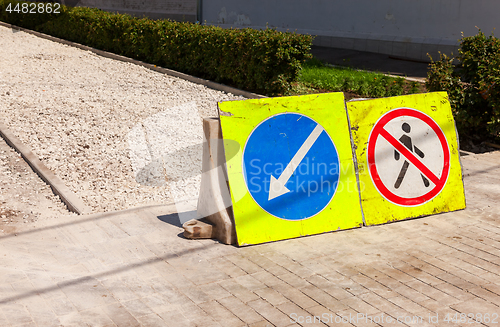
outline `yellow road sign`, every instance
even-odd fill
[[[343,93],[329,93],[325,94],[224,102],[219,103],[221,125],[224,139],[228,176],[232,200],[236,232],[239,245],[254,244],[362,226],[362,218],[352,153],[348,123]],[[241,149],[232,149],[236,143]],[[230,139],[237,142],[225,142]]]
[[[366,224],[372,225],[432,214],[457,210],[465,208],[465,199],[455,126],[448,98],[445,92],[430,93],[368,100],[347,102],[347,106],[358,166],[362,206]]]

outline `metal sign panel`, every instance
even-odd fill
[[[356,227],[362,225],[362,219],[343,93],[330,93],[326,94],[225,102],[219,104],[220,111],[227,113],[220,116],[224,140],[235,140],[242,149],[237,155],[232,157],[227,154],[227,168],[232,200],[236,231],[239,245],[260,243]]]
[[[362,205],[366,224],[371,225],[437,213],[451,211],[465,208],[465,200],[454,121],[446,93],[438,92],[424,94],[351,102],[347,103],[354,143],[358,163]]]

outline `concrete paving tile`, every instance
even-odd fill
[[[283,284],[281,285],[276,285],[272,287],[275,291],[281,294],[292,302],[304,309],[317,305],[318,303],[300,291],[287,284]]]
[[[466,271],[460,268],[455,267],[451,267],[448,270],[449,273],[454,275],[472,284],[477,285],[483,285],[489,283],[487,280],[479,276],[477,276]]]
[[[198,287],[196,286],[194,287],[179,287],[178,290],[189,298],[192,302],[196,303],[200,303],[205,302],[211,300],[211,297],[209,296]]]
[[[45,300],[41,296],[33,294],[15,302],[22,305],[27,309],[34,321],[38,326],[56,326],[60,324],[60,322]]]
[[[499,279],[500,281],[500,275],[494,273],[488,272],[482,274],[479,276],[488,282],[491,283],[496,283]]]
[[[129,289],[136,294],[138,298],[148,297],[149,296],[153,295],[156,291],[151,286],[147,284],[137,276],[125,276],[121,278],[121,280],[128,288]]]
[[[189,321],[197,326],[220,326],[220,324],[218,323],[197,305],[195,304],[187,304],[180,306],[179,310]]]
[[[276,307],[289,317],[290,323],[298,323],[299,325],[316,326],[324,326],[320,319],[317,318],[296,305],[296,304],[290,302],[286,302]]]
[[[483,287],[492,292],[498,295],[500,295],[500,285],[498,284],[486,284],[488,285],[484,285]]]
[[[402,285],[392,290],[410,299],[415,302],[421,302],[429,299],[429,297],[405,285]]]
[[[139,299],[135,299],[137,300],[126,301],[121,303],[129,313],[131,313],[136,319],[142,316],[150,315],[156,313],[142,301]]]
[[[247,324],[257,323],[263,319],[263,317],[257,313],[254,309],[240,301],[238,298],[232,296],[218,300],[218,302],[240,319]]]
[[[465,234],[471,238],[481,242],[488,242],[488,244],[495,244],[494,246],[498,248],[500,248],[500,244],[498,244],[498,241],[499,233],[494,233],[495,227],[490,227],[492,230],[486,229],[483,226],[479,225],[475,225],[477,226],[472,226],[468,228]],[[496,231],[498,232],[499,228],[496,228]]]
[[[235,265],[244,271],[248,274],[252,274],[258,272],[262,270],[263,269],[243,256],[238,254],[234,254],[225,257]]]
[[[307,312],[311,314],[312,316],[317,317],[317,320],[328,326],[336,326],[340,321],[336,324],[335,317],[338,317],[335,313],[331,311],[327,308],[322,305],[316,305],[318,306],[311,307],[307,309]]]
[[[483,251],[488,254],[493,255],[500,257],[500,250],[496,247],[478,241],[467,237],[463,237],[460,239],[458,239],[458,241],[469,246],[479,250]]]
[[[377,270],[383,274],[388,276],[402,283],[413,281],[415,278],[405,272],[395,268],[391,267],[377,267]],[[380,273],[378,273],[374,276],[367,275],[370,277],[375,280],[377,280],[378,276],[382,278],[383,275],[380,275]]]
[[[96,326],[102,327],[115,324],[106,313],[105,313],[103,309],[99,308],[94,308],[92,309],[91,309],[79,312],[80,315],[83,321],[87,323],[88,325],[92,326]],[[45,325],[48,326],[50,325]]]
[[[436,277],[452,285],[461,289],[465,290],[469,288],[471,288],[477,286],[456,276],[449,273],[444,273],[442,274],[436,276]],[[438,285],[435,285],[436,288],[439,288]]]
[[[10,325],[7,319],[0,308],[0,326],[10,326]]]
[[[451,308],[461,313],[470,314],[468,313],[473,313],[477,316],[479,313],[483,318],[488,313],[490,317],[490,322],[485,322],[483,319],[483,324],[490,326],[497,326],[500,320],[498,307],[481,299],[476,299],[468,301],[458,304],[452,305]],[[492,322],[491,318],[496,312],[497,317],[496,322]]]
[[[446,308],[449,308],[448,305],[444,305],[437,301],[433,299],[430,299],[419,303],[419,305],[423,306],[424,307],[430,311],[435,313],[436,312],[439,310],[442,310]],[[456,301],[459,301],[455,303],[459,303],[463,301],[458,300]]]
[[[414,302],[409,299],[402,296],[397,296],[399,297],[395,297],[388,299],[388,300],[401,308],[413,314],[420,314],[425,312],[429,312],[430,311],[420,305],[415,302]]]
[[[101,307],[105,314],[118,326],[140,326],[139,322],[128,312],[124,306],[118,303],[113,304]]]
[[[369,317],[371,317],[371,315],[362,312],[358,312],[352,309],[349,309],[337,314],[341,317],[341,321],[342,325],[349,323],[350,324],[357,327],[372,327],[379,326],[371,321],[370,321]]]
[[[179,273],[188,279],[194,284],[199,285],[214,282],[221,280],[228,279],[229,276],[215,267],[209,264],[209,262],[200,258],[196,256],[191,256],[189,257],[176,259],[177,264],[172,263],[173,260],[168,260],[168,262],[174,266]],[[182,264],[178,264],[182,259]]]
[[[199,305],[207,314],[213,318],[223,326],[231,327],[232,326],[244,326],[245,324],[244,322],[232,313],[219,303],[215,301],[209,301]]]
[[[168,311],[172,311],[179,310],[179,309],[183,304],[173,304],[169,302],[165,295],[159,294],[145,298],[140,299],[143,303],[155,313],[157,314],[162,313]]]
[[[274,327],[274,325],[270,323],[270,322],[266,320],[262,320],[262,321],[249,325],[249,327]]]
[[[246,255],[245,257],[262,268],[263,269],[276,276],[289,272],[286,269],[277,264],[271,260],[265,257],[265,255],[259,254],[255,254],[251,255]]]
[[[166,262],[164,261],[157,261],[150,264],[149,267],[160,275],[159,278],[163,278],[166,276],[171,276],[176,273],[176,272],[175,268]]]
[[[166,311],[168,312],[159,313],[159,315],[163,320],[165,322],[165,326],[180,327],[195,327],[196,325],[181,313],[177,311]]]
[[[130,236],[123,230],[110,221],[106,219],[96,219],[94,223],[106,233],[108,237],[106,238],[118,239],[128,237]]]
[[[259,298],[256,294],[252,292],[233,280],[225,280],[220,282],[219,281],[219,285],[225,289],[227,291],[245,303],[255,300]]]
[[[218,284],[216,283],[211,283],[207,284],[198,286],[200,290],[206,294],[212,300],[216,300],[231,296],[232,295]]]
[[[449,283],[442,283],[444,284],[435,285],[434,287],[462,301],[466,301],[474,298],[474,296],[463,289],[461,289]]]
[[[271,288],[265,287],[267,288],[263,288],[255,290],[254,292],[263,299],[265,300],[274,306],[276,306],[283,303],[288,301],[285,297]]]
[[[479,276],[480,276],[488,271],[462,260],[456,256],[441,256],[437,258],[439,259],[450,264],[451,265],[467,272],[474,275]]]
[[[396,309],[396,305],[389,301],[374,293],[370,292],[369,293],[365,293],[360,295],[359,298],[363,300],[365,302],[369,304],[380,312],[385,312]]]
[[[362,275],[355,275],[350,278],[352,279],[359,284],[371,291],[384,298],[388,298],[396,296],[399,294],[384,285],[366,276]]]
[[[403,284],[397,280],[392,278],[388,276],[384,277],[382,277],[386,275],[381,275],[383,276],[380,276],[375,280],[379,283],[390,289],[395,289],[399,287],[405,284]]]
[[[468,289],[468,292],[486,301],[494,304],[500,307],[500,298],[497,294],[493,293],[488,290],[481,287],[475,287],[477,288],[472,288]]]
[[[232,279],[247,289],[254,291],[266,287],[266,285],[261,282],[257,279],[255,278],[251,275],[244,275]]]
[[[77,310],[71,302],[65,295],[64,297],[52,298],[48,301],[47,302],[49,306],[55,314],[55,315],[60,316],[65,316],[77,311]]]
[[[442,283],[442,281],[435,277],[425,272],[419,268],[418,267],[414,267],[405,263],[396,266],[394,267],[409,275],[428,284],[433,285]]]
[[[406,285],[420,293],[425,295],[431,299],[438,301],[444,305],[448,305],[457,303],[461,300],[459,300],[427,284],[417,280],[406,283]],[[415,301],[418,302],[424,302],[422,301]]]
[[[73,304],[79,311],[86,310],[97,306],[101,306],[113,301],[113,297],[106,298],[114,292],[108,288],[101,287],[100,282],[92,278],[88,279],[80,279],[72,281],[71,284],[59,284],[59,286],[64,293]]]
[[[211,265],[218,268],[219,269],[226,274],[231,277],[236,277],[247,274],[244,270],[237,266],[233,263],[225,258],[221,257],[217,258],[214,258],[210,260]]]
[[[121,280],[113,278],[100,279],[101,283],[109,292],[115,299],[122,302],[137,299],[139,298],[138,295],[133,292]],[[67,297],[71,299],[74,297],[72,292],[72,296]]]
[[[485,260],[496,264],[500,264],[500,257],[487,253],[483,251],[467,245],[455,241],[451,241],[441,237],[440,241],[456,249],[469,254],[473,256],[475,256]]]
[[[279,327],[283,326],[287,326],[292,323],[288,316],[269,304],[269,303],[261,299],[260,299],[249,302],[248,305],[250,306],[257,312],[270,322],[275,326]]]
[[[110,217],[110,221],[130,236],[134,236],[146,234],[150,233],[156,230],[160,226],[163,224],[159,223],[154,224],[146,222],[144,217],[148,218],[146,217],[149,215],[141,211],[137,211],[134,213],[130,213],[111,218]]]
[[[335,313],[348,309],[347,305],[336,299],[332,296],[324,291],[313,285],[309,285],[300,289],[301,293],[302,292],[318,303]],[[309,310],[309,308],[306,309]]]
[[[463,231],[462,228],[459,234],[466,237],[473,241],[482,243],[483,245],[490,246],[500,251],[500,245],[497,239],[498,235],[489,231],[482,229],[480,229],[476,226],[472,226]]]
[[[269,287],[271,287],[275,285],[280,285],[284,283],[284,281],[277,277],[266,271],[259,271],[261,272],[253,273],[252,275],[253,277]]]
[[[143,326],[152,327],[162,327],[166,326],[166,322],[160,317],[156,314],[150,314],[148,315],[142,316],[137,318],[138,322]]]
[[[13,325],[16,324],[21,324],[21,323],[25,324],[32,323],[33,319],[27,309],[22,305],[14,303],[5,303],[0,307],[5,317],[9,323]]]
[[[305,260],[300,262],[301,264],[302,265],[312,271],[316,274],[320,275],[327,274],[331,272],[331,268],[330,268],[323,264],[322,263],[319,259],[311,259],[309,260]]]
[[[268,258],[280,266],[298,276],[303,278],[314,274],[314,272],[293,260],[282,253],[272,252],[265,254]]]
[[[462,253],[462,254],[456,256],[458,257],[462,260],[490,272],[494,273],[498,275],[500,274],[500,266],[498,265],[476,257],[471,255]]]
[[[321,276],[317,275],[313,275],[306,278],[306,280],[310,283],[323,290],[335,298],[341,300],[352,297],[353,295],[347,291],[339,287],[334,283]]]
[[[336,273],[323,275],[321,276],[332,282],[336,284],[338,287],[343,289],[356,296],[362,294],[369,292],[369,290],[365,287],[351,279],[347,277],[335,272]]]
[[[364,314],[369,315],[376,313],[378,313],[380,310],[374,307],[366,302],[360,298],[356,297],[352,297],[350,298],[341,300],[341,302],[356,311]]]
[[[308,245],[308,240],[303,241],[301,240],[283,240],[285,241],[276,242],[272,244],[275,251],[281,253],[285,255],[292,260],[298,262],[304,261],[313,258],[317,258],[322,256],[321,252]]]
[[[403,309],[403,308],[398,307],[396,308],[391,310],[387,312],[385,312],[387,316],[385,318],[385,322],[394,325],[396,325],[409,326],[403,322],[405,317],[409,317],[414,320],[419,320],[422,316],[418,314],[413,314]]]
[[[11,326],[16,327],[38,327],[36,323],[34,322],[30,322],[32,323],[24,323],[13,325]]]
[[[150,298],[153,296],[159,297],[165,301],[165,303],[170,303],[176,305],[190,304],[193,303],[191,299],[181,292],[178,288],[171,286],[169,282],[165,280],[151,280],[152,286],[156,292],[151,296],[148,297]]]
[[[277,276],[279,279],[296,288],[306,287],[307,286],[312,285],[304,279],[288,271],[285,273]]]
[[[408,326],[402,322],[401,323],[395,322],[393,317],[384,312],[381,312],[371,315],[365,317],[365,323],[374,323],[380,326],[385,327],[393,326],[396,324],[399,326]]]

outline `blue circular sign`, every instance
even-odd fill
[[[243,169],[246,186],[252,197],[261,208],[273,216],[288,220],[301,220],[309,218],[321,212],[329,203],[333,197],[338,185],[340,173],[340,165],[337,150],[331,138],[321,125],[305,115],[294,113],[283,113],[268,118],[259,124],[252,132],[247,140],[243,155]]]

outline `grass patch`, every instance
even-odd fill
[[[359,97],[364,97],[375,98],[427,92],[424,83],[409,81],[400,77],[392,77],[379,73],[364,71],[360,71],[347,67],[335,67],[329,66],[315,58],[305,62],[300,73],[298,83],[295,83],[292,92],[294,95],[311,93],[339,91],[346,92],[346,97],[350,98]]]

